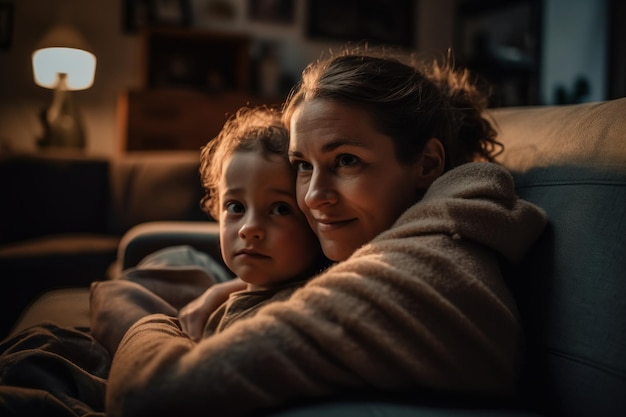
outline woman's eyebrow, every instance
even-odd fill
[[[331,152],[343,146],[349,146],[366,147],[363,143],[351,139],[347,139],[343,138],[345,139],[340,139],[327,143],[322,146],[322,152],[326,153]]]
[[[358,141],[350,139],[338,139],[325,144],[321,148],[321,153],[330,153],[343,146],[353,146],[365,148],[366,146],[362,143]],[[296,157],[302,157],[303,155],[302,153],[296,150],[288,151],[289,156]]]

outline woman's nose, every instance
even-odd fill
[[[313,174],[309,183],[304,196],[304,202],[306,206],[312,209],[318,208],[324,205],[334,204],[337,200],[337,192],[334,187],[332,179],[328,174],[320,173],[318,172]]]

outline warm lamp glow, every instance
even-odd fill
[[[35,83],[40,86],[52,89],[56,87],[59,79],[58,74],[62,73],[66,74],[66,88],[69,90],[81,90],[86,89],[92,86],[94,81],[96,62],[96,56],[87,51],[79,49],[63,47],[50,47],[35,51],[32,57]]]
[[[41,147],[84,148],[86,143],[82,119],[70,93],[71,90],[83,90],[91,87],[94,82],[96,58],[79,32],[70,26],[64,25],[59,25],[50,30],[39,43],[32,57],[34,79],[37,85],[55,90],[51,105],[41,113],[40,117],[44,128],[44,133],[37,143]]]

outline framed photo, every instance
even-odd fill
[[[144,28],[148,26],[187,26],[191,24],[192,17],[191,6],[191,0],[123,0],[123,32],[132,34],[137,33]]]
[[[191,21],[191,9],[190,0],[151,0],[149,10],[150,24],[155,25],[186,26],[190,25]]]
[[[163,27],[153,27],[143,32],[145,37],[144,48],[144,88],[183,88],[206,92],[245,91],[249,90],[249,80],[250,60],[249,56],[250,40],[246,35],[208,33],[204,31],[182,30]]]
[[[382,2],[378,0],[317,0],[308,2],[306,29],[309,38],[342,41],[365,41],[375,44],[385,44],[412,48],[415,42],[414,35],[415,0],[389,0]]]
[[[12,38],[14,5],[14,3],[0,2],[0,50],[9,50],[11,45]]]
[[[251,21],[276,24],[294,24],[294,0],[248,0],[248,19]]]

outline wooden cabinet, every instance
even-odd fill
[[[245,93],[235,92],[214,93],[210,94],[192,90],[172,89],[148,89],[124,92],[120,95],[118,105],[119,143],[121,152],[152,150],[198,150],[218,134],[227,118],[243,106],[247,104],[255,105],[262,104],[277,105],[281,103],[280,99],[257,98]]]

